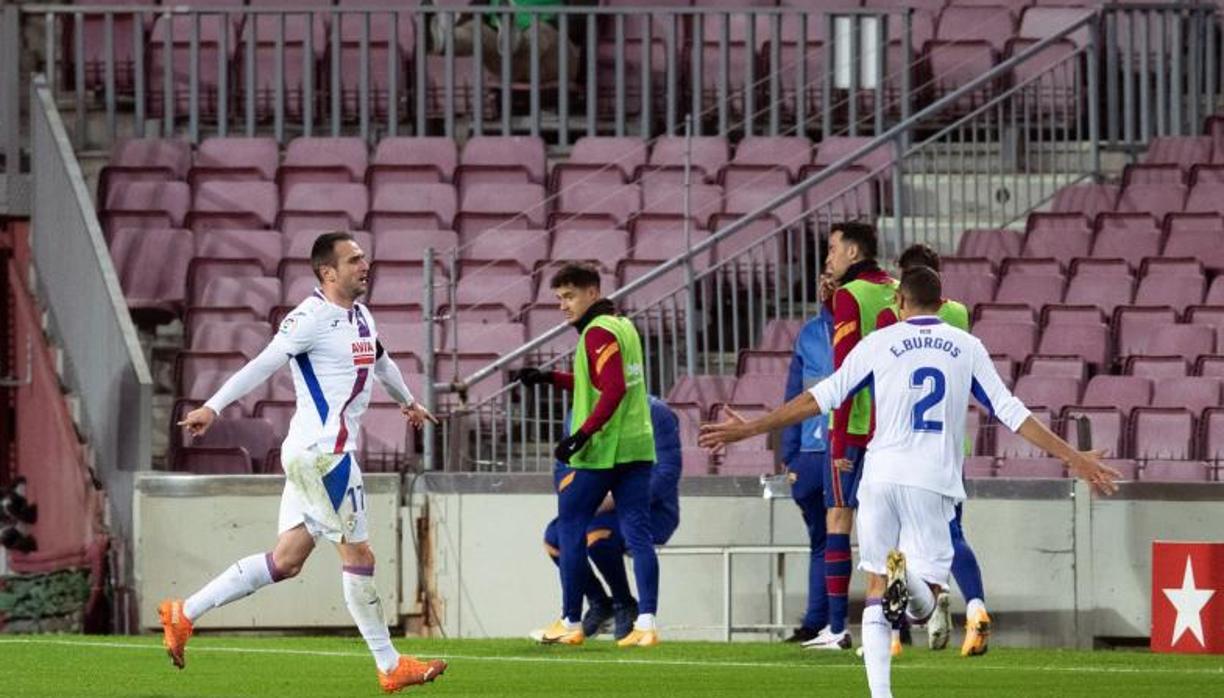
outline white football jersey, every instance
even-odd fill
[[[865,456],[862,482],[886,482],[927,489],[958,499],[965,498],[962,476],[966,415],[971,394],[995,417],[1014,432],[1031,413],[1003,384],[983,344],[975,337],[932,316],[913,318],[871,333],[856,346],[835,373],[809,390],[824,413],[828,413],[861,388],[871,386],[875,412],[875,430]]]
[[[368,309],[358,302],[350,310],[333,304],[318,290],[286,316],[271,343],[272,347],[289,355],[296,395],[296,409],[282,448],[285,453],[299,452],[312,446],[327,454],[355,451],[360,420],[369,403],[376,358],[377,335],[374,321]]]

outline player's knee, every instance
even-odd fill
[[[829,533],[850,533],[853,522],[853,510],[847,507],[830,508],[827,513],[827,528]]]

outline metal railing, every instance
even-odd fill
[[[1071,153],[1099,129],[1098,101],[1090,98],[1097,42],[1096,14],[1088,14],[1048,38],[1028,46],[970,82],[937,98],[933,103],[768,202],[688,247],[688,252],[670,260],[609,294],[637,324],[643,342],[648,391],[664,395],[680,375],[726,372],[770,320],[805,317],[814,307],[819,270],[818,239],[837,220],[892,218],[892,225],[882,228],[882,259],[889,259],[912,240],[930,236],[910,235],[904,223],[911,212],[908,190],[915,178],[959,171],[942,154],[953,147],[973,147],[972,133],[988,133],[991,140],[1013,143],[1015,153],[1031,141],[1033,152]],[[532,389],[512,383],[466,409],[457,409],[443,434],[450,469],[545,470],[551,467],[551,444],[560,436],[566,396],[559,389]],[[457,388],[468,391],[483,380],[500,380],[503,370],[538,356],[538,350],[567,329],[559,326],[465,378]],[[971,198],[989,219],[1019,215],[1014,205],[988,197]],[[1087,29],[1087,43],[1052,61],[1046,56],[1067,37]],[[938,121],[949,124],[926,139],[918,139],[918,127]],[[998,116],[1023,113],[1049,113],[1050,119],[1003,119]],[[1100,171],[1094,144],[1084,162],[1092,175]],[[995,148],[992,163],[1005,165],[1004,148]],[[570,353],[549,358],[549,363],[564,364]],[[922,214],[944,214],[919,207]]]
[[[65,378],[79,400],[82,426],[93,454],[95,468],[106,483],[116,512],[114,523],[122,536],[130,533],[131,472],[151,468],[152,379],[79,166],[50,91],[41,76],[32,82],[30,98],[34,149],[40,155],[33,163],[32,249],[40,299],[49,312],[56,340],[67,360]]]

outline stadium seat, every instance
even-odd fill
[[[1109,367],[1112,361],[1109,330],[1104,323],[1096,324],[1052,324],[1043,332],[1037,351],[1042,354],[1068,355],[1079,356],[1085,359],[1094,371]]]
[[[242,447],[187,447],[178,451],[176,455],[175,470],[182,472],[200,475],[245,475],[254,473],[253,463],[250,454]]]
[[[1072,405],[1065,408],[1063,415],[1067,425],[1067,438],[1072,443],[1076,443],[1076,432],[1073,425],[1074,421],[1084,417],[1090,425],[1091,441],[1091,448],[1104,450],[1106,458],[1126,458],[1125,438],[1127,421],[1122,412],[1113,407],[1085,407]]]
[[[995,467],[995,459],[991,456],[972,456],[965,458],[963,466],[964,476],[969,479],[975,479],[990,478],[994,477]]]
[[[999,460],[996,476],[1000,478],[1031,479],[1061,479],[1066,477],[1066,467],[1060,459],[1036,456],[1028,457],[1020,456],[1018,457],[1004,457]]]
[[[257,277],[247,278],[219,277],[209,281],[198,304],[205,307],[249,307],[261,317],[266,317],[271,309],[281,301],[280,280],[274,277]]]
[[[1154,307],[1120,306],[1115,311],[1113,323],[1117,353],[1120,357],[1149,353],[1145,351],[1148,338],[1162,326],[1175,324],[1177,319],[1175,311],[1168,307]]]
[[[605,272],[614,273],[618,260],[630,258],[630,235],[627,231],[616,229],[582,230],[577,229],[566,229],[555,232],[553,239],[551,257],[558,260],[587,260],[597,263]],[[673,255],[649,255],[650,259],[669,258]]]
[[[286,147],[283,160],[277,172],[277,179],[282,191],[287,194],[296,186],[303,183],[364,183],[368,164],[368,153],[366,144],[362,139],[353,137],[299,137],[291,140]]]
[[[1055,212],[1076,213],[1094,219],[1101,213],[1114,211],[1119,195],[1119,189],[1116,185],[1102,184],[1082,184],[1065,187],[1055,193],[1051,206],[1051,211]]]
[[[367,182],[370,187],[372,196],[377,196],[379,187],[388,184],[452,182],[458,163],[458,152],[455,140],[449,137],[418,136],[414,137],[387,137],[380,140],[367,169]]]
[[[749,349],[741,349],[737,358],[737,368],[736,372],[738,376],[753,375],[781,375],[785,379],[789,371],[793,353],[788,351]]]
[[[1025,375],[1053,378],[1074,379],[1077,383],[1077,389],[1087,381],[1088,371],[1088,365],[1083,357],[1062,355],[1057,356],[1039,355],[1031,355],[1025,362]]]
[[[1096,304],[1107,316],[1111,316],[1117,307],[1132,304],[1134,289],[1134,281],[1130,277],[1109,274],[1081,273],[1071,277],[1063,302],[1069,305]]]
[[[710,475],[710,463],[709,452],[707,449],[696,447],[683,447],[681,450],[682,476],[687,477]]]
[[[1211,469],[1207,463],[1200,461],[1180,459],[1176,460],[1154,459],[1145,462],[1139,472],[1140,481],[1177,482],[1202,482],[1211,480]]]
[[[374,191],[369,212],[365,220],[365,228],[377,234],[387,230],[418,229],[452,229],[457,211],[458,203],[455,187],[447,183],[436,183],[417,182],[409,183],[384,183]]]
[[[564,324],[564,320],[555,303],[547,304],[535,303],[524,308],[521,316],[525,325],[528,338],[535,339],[559,325]],[[549,357],[570,352],[575,348],[573,336],[570,332],[564,332],[536,349],[536,353],[542,356]]]
[[[377,243],[375,247],[373,261],[386,261],[390,262],[411,261],[423,263],[424,251],[428,248],[433,248],[436,257],[444,259],[448,258],[450,251],[459,245],[458,234],[451,230],[413,229],[389,229],[373,235]]]
[[[138,320],[159,323],[169,322],[181,313],[186,300],[186,280],[195,245],[191,231],[176,228],[124,229],[113,231],[109,244],[111,256],[125,301]]]
[[[225,259],[193,257],[187,271],[187,300],[191,306],[201,305],[204,291],[214,279],[224,278],[237,279],[261,278],[269,276],[260,262],[253,259]]]
[[[281,233],[271,230],[237,230],[216,229],[204,231],[195,235],[196,248],[195,257],[236,260],[245,259],[254,260],[260,264],[267,275],[275,274],[283,254],[284,241]]]
[[[648,157],[648,142],[636,137],[596,136],[584,136],[576,141],[568,159],[554,166],[551,174],[550,189],[557,194],[577,185],[611,185],[628,183],[633,177],[638,168],[646,164]]]
[[[1192,454],[1192,445],[1194,438],[1194,418],[1189,410],[1181,408],[1160,408],[1149,407],[1135,409],[1131,417],[1130,431],[1134,457],[1141,460],[1156,459],[1189,459]]]
[[[206,352],[223,352],[236,351],[251,359],[260,353],[272,338],[273,328],[265,321],[208,321],[201,324],[193,335],[189,347],[191,351]]]
[[[1091,378],[1085,389],[1079,404],[1088,407],[1111,407],[1119,409],[1125,414],[1129,414],[1134,408],[1147,406],[1151,403],[1152,381],[1143,377],[1131,376],[1097,375]]]
[[[1038,329],[1034,323],[1012,322],[984,322],[977,323],[972,332],[981,340],[991,354],[1004,356],[1021,363],[1036,350]]]
[[[1150,141],[1143,162],[1147,164],[1171,164],[1188,170],[1190,165],[1198,163],[1208,163],[1212,161],[1212,138],[1208,136],[1157,136]]]
[[[1184,377],[1189,375],[1186,359],[1182,357],[1166,356],[1130,356],[1125,363],[1125,374],[1147,378],[1156,382],[1162,379]]]
[[[461,265],[459,278],[455,293],[455,302],[460,306],[480,304],[501,304],[512,313],[517,313],[525,306],[532,302],[533,278],[530,273],[525,273],[518,263],[510,261],[476,263],[468,262]]]
[[[209,181],[271,181],[275,179],[280,157],[279,147],[275,139],[263,137],[211,137],[203,140],[197,148],[194,164],[187,173],[188,181],[194,189]]]
[[[1169,306],[1180,314],[1190,306],[1203,304],[1206,287],[1205,279],[1201,276],[1158,274],[1149,273],[1140,282],[1135,294],[1134,305],[1143,306]]]
[[[793,351],[794,345],[803,324],[803,320],[776,319],[767,321],[763,330],[761,339],[755,347],[760,350],[785,351]]]
[[[545,144],[539,137],[527,136],[475,136],[470,138],[461,153],[456,175],[460,190],[460,197],[463,201],[467,192],[473,185],[531,184],[542,185],[546,183],[546,167]]]
[[[692,403],[700,406],[704,415],[708,415],[711,408],[717,404],[729,402],[734,389],[736,377],[732,376],[712,375],[704,375],[700,374],[693,376],[679,376],[669,391],[666,398],[669,403]]]
[[[287,234],[303,230],[323,231],[336,229],[347,230],[361,228],[369,211],[369,195],[364,183],[332,183],[307,181],[294,184],[288,191],[282,188],[283,206],[277,218],[277,227]]]
[[[525,273],[531,273],[538,263],[549,259],[550,235],[544,230],[500,229],[491,234],[477,236],[460,249],[460,259],[464,264],[465,268],[474,269],[491,262],[511,263],[516,265]]]
[[[456,229],[465,243],[487,230],[494,228],[544,228],[548,212],[548,206],[543,185],[519,183],[515,184],[473,184],[461,190],[460,212],[456,218]]]
[[[1060,275],[1014,272],[1004,275],[995,294],[994,301],[1000,303],[1024,303],[1035,307],[1061,303],[1063,298],[1065,279]]]
[[[625,227],[630,219],[642,210],[642,191],[637,184],[578,184],[557,193],[557,210],[552,214],[555,227],[580,227],[588,229]]]
[[[996,281],[995,275],[972,272],[961,272],[951,270],[941,273],[945,297],[956,299],[963,303],[971,310],[984,303],[988,303],[994,298]]]
[[[1209,274],[1218,274],[1224,269],[1224,218],[1215,215],[1205,216],[1197,214],[1170,214],[1168,221],[1168,231],[1162,255],[1168,257],[1198,259]]]
[[[1059,413],[1065,406],[1077,404],[1080,398],[1080,383],[1065,376],[1029,375],[1020,376],[1015,385],[1014,394],[1030,407],[1043,407],[1052,413]]]
[[[1201,435],[1200,440],[1200,453],[1203,458],[1216,464],[1218,470],[1219,464],[1224,458],[1224,408],[1215,407],[1207,409],[1203,412],[1200,424]]]
[[[191,147],[188,142],[176,139],[150,138],[133,138],[119,141],[112,149],[107,165],[98,174],[98,200],[108,201],[107,193],[110,187],[121,182],[146,181],[175,181],[184,179],[191,162]]]
[[[1221,382],[1219,378],[1209,377],[1182,377],[1180,378],[1166,378],[1155,382],[1151,404],[1155,407],[1183,407],[1189,409],[1193,414],[1198,415],[1208,408],[1221,406]]]
[[[730,161],[730,147],[726,139],[720,136],[699,136],[691,139],[691,150],[685,138],[678,136],[661,136],[655,140],[647,164],[638,169],[638,177],[642,182],[645,191],[663,183],[682,186],[686,161],[691,158],[692,179],[695,183],[699,178],[710,184],[715,183],[721,170]]]
[[[1186,186],[1179,184],[1134,184],[1123,189],[1118,200],[1117,211],[1125,213],[1148,213],[1158,222],[1162,222],[1168,213],[1182,212],[1186,198]]]
[[[1158,256],[1163,237],[1162,229],[1150,216],[1143,214],[1103,213],[1097,217],[1097,232],[1091,255],[1096,258],[1112,258],[1125,260],[1134,271],[1139,269],[1144,258]]]
[[[995,430],[993,456],[1000,458],[1009,459],[1013,458],[1026,459],[1042,458],[1046,455],[1043,451],[999,424]],[[1051,413],[1048,409],[1037,408],[1032,410],[1032,417],[1050,427],[1052,421]],[[1003,464],[1000,463],[998,477],[1009,477],[1004,471]]]
[[[785,392],[787,377],[786,372],[772,373],[752,373],[740,376],[736,381],[730,401],[735,404],[746,404],[759,405],[768,410],[776,408],[785,402]]]
[[[211,229],[262,229],[271,228],[275,222],[279,208],[279,190],[275,182],[255,181],[223,181],[209,180],[197,185],[191,200],[191,211],[187,218],[187,226],[196,231]]]
[[[117,182],[107,190],[105,204],[102,211],[101,222],[107,235],[121,228],[183,228],[191,198],[187,184],[180,181],[152,181],[138,180]]]
[[[720,182],[728,191],[744,187],[761,187],[794,183],[804,167],[812,162],[813,152],[811,143],[806,137],[794,136],[746,136],[736,147],[731,161],[724,166],[720,174]]]
[[[1023,234],[1019,231],[1008,229],[972,229],[964,232],[961,237],[957,249],[957,256],[964,257],[982,257],[990,260],[997,266],[1006,258],[1020,256],[1024,239]]]
[[[1214,354],[1216,350],[1216,333],[1214,328],[1197,325],[1171,325],[1162,327],[1158,332],[1153,332],[1148,338],[1142,353],[1156,355],[1181,356],[1188,361],[1204,355]]]

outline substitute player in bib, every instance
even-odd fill
[[[297,405],[281,450],[286,482],[280,505],[277,541],[272,551],[244,557],[185,600],[166,600],[158,606],[167,650],[177,668],[185,667],[185,646],[198,619],[209,611],[250,595],[262,587],[298,575],[320,535],[336,544],[342,564],[342,584],[346,604],[377,663],[379,684],[386,693],[434,680],[447,668],[441,660],[423,661],[398,654],[392,644],[373,576],[375,559],[368,543],[367,515],[361,472],[355,458],[360,419],[368,404],[373,379],[378,380],[398,403],[414,428],[435,418],[413,398],[399,370],[378,339],[375,322],[365,306],[355,301],[367,292],[368,260],[349,232],[331,232],[315,239],[310,262],[321,285],[286,317],[268,347],[234,375],[203,406],[188,413],[180,423],[193,436],[205,433],[223,409],[268,379],[287,362],[291,362]]]
[[[852,647],[852,639],[847,629],[848,591],[852,568],[850,540],[864,455],[872,430],[872,391],[868,388],[834,410],[830,433],[830,459],[825,471],[824,494],[827,516],[827,540],[825,550],[825,569],[829,608],[829,629],[804,646],[816,649],[839,650]],[[874,225],[858,222],[835,224],[830,235],[825,269],[838,286],[831,296],[830,309],[833,315],[833,367],[839,368],[856,345],[873,332],[879,312],[893,302],[896,282],[877,264],[878,238]]]
[[[583,634],[589,638],[611,629],[616,640],[621,640],[631,632],[639,610],[638,604],[632,595],[623,558],[628,549],[621,528],[614,500],[609,496],[601,506],[586,530],[586,548],[588,557],[603,578],[603,583],[589,568],[584,593],[587,603],[587,610],[582,619]],[[679,525],[679,499],[678,486],[681,475],[681,449],[678,418],[665,401],[649,395],[650,411],[657,459],[651,469],[649,502],[651,535],[654,545],[665,545]],[[554,563],[560,566],[558,519],[554,518],[546,527],[544,539],[545,550]],[[569,466],[558,461],[554,469],[554,486],[559,491],[572,471]],[[532,638],[541,641],[544,630],[532,632]]]
[[[954,551],[952,574],[966,601],[966,634],[961,650],[961,656],[977,656],[987,653],[991,622],[985,603],[984,587],[981,571],[975,554],[963,532],[963,503],[957,503],[955,516],[950,525]],[[937,611],[928,627],[928,644],[931,649],[945,649],[949,640],[951,624],[948,612],[948,598],[946,594],[937,600]],[[937,272],[941,272],[941,261],[937,252],[924,244],[915,244],[906,249],[897,260],[901,272],[915,266],[925,266]],[[942,299],[937,315],[946,323],[966,332],[970,331],[969,312],[962,303],[949,299]],[[894,305],[882,311],[877,320],[877,330],[898,323],[898,311]],[[973,444],[967,440],[965,454],[971,456]]]
[[[552,385],[572,391],[571,419],[577,427],[557,445],[554,456],[574,470],[558,487],[558,536],[563,598],[563,616],[539,634],[541,643],[580,644],[586,639],[581,624],[583,593],[589,571],[585,542],[589,524],[609,492],[614,498],[621,531],[634,562],[634,572],[639,594],[639,612],[632,631],[618,642],[620,647],[651,646],[660,643],[656,625],[659,566],[651,535],[649,502],[651,467],[657,457],[644,379],[643,348],[633,322],[615,314],[613,304],[601,297],[599,272],[586,264],[566,264],[550,281],[565,318],[580,333],[572,374],[526,367],[512,377],[526,385]]]
[[[873,698],[890,698],[891,626],[905,614],[920,622],[935,610],[936,593],[947,585],[953,554],[949,525],[956,502],[965,499],[962,475],[965,418],[971,394],[1011,430],[1038,447],[1065,461],[1071,471],[1105,495],[1116,491],[1117,472],[1100,464],[1100,452],[1078,452],[1029,414],[1029,410],[1005,388],[980,340],[943,322],[936,316],[942,299],[939,275],[927,267],[913,267],[902,276],[898,306],[902,322],[869,336],[847,358],[842,368],[807,392],[765,416],[749,422],[732,417],[719,424],[703,426],[699,443],[710,448],[774,430],[829,410],[868,385],[874,385],[877,429],[868,448],[859,492],[858,527],[861,569],[869,574],[862,637],[868,681]]]

